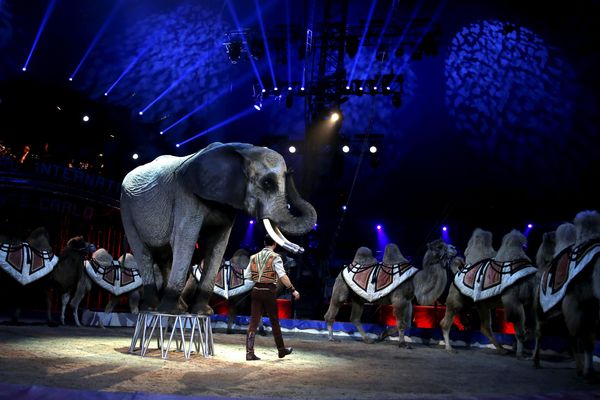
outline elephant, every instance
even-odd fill
[[[244,211],[264,223],[266,230],[281,247],[294,253],[303,253],[303,248],[285,238],[284,234],[300,236],[314,228],[317,216],[315,209],[299,195],[282,156],[274,150],[245,143],[222,143],[216,142],[197,152],[184,157],[164,155],[129,172],[122,181],[120,205],[122,221],[127,238],[139,266],[144,285],[143,308],[177,314],[188,312],[211,315],[213,311],[208,304],[213,289],[215,276],[220,266],[238,210]],[[181,297],[197,240],[204,256],[205,269],[195,299],[188,305]],[[162,271],[171,267],[158,259],[157,254],[171,254],[172,265],[161,299],[153,280],[153,264],[157,263]]]
[[[394,282],[381,292],[382,296],[375,300],[379,304],[392,304],[397,323],[396,329],[399,335],[399,347],[411,347],[404,341],[404,331],[410,324],[412,313],[412,301],[415,297],[419,303],[425,305],[432,304],[443,292],[446,287],[448,262],[450,258],[449,248],[440,238],[427,245],[427,251],[423,260],[423,269],[419,270],[410,264],[400,251],[396,244],[388,244],[385,249],[382,265],[378,265],[379,271],[366,272],[371,268],[376,266],[377,262],[369,248],[361,247],[357,251],[352,264],[345,269],[356,267],[359,273],[370,273],[368,280],[376,276]],[[333,334],[333,323],[342,303],[350,299],[352,303],[350,321],[354,324],[361,335],[365,343],[373,343],[364,330],[360,322],[364,305],[368,300],[358,294],[363,291],[358,287],[351,287],[343,271],[338,276],[334,284],[331,301],[324,318],[327,323],[328,332],[330,341],[334,341]],[[386,332],[379,338],[382,339],[390,333]],[[352,282],[359,280],[352,278]]]
[[[109,272],[119,265],[121,275],[120,282],[125,274],[131,278],[130,283],[133,289],[117,294],[111,293],[111,297],[104,310],[105,314],[110,314],[123,297],[127,295],[131,313],[136,314],[139,312],[139,303],[142,289],[140,281],[138,286],[136,283],[137,264],[132,254],[128,253],[120,257],[116,266],[112,256],[103,248],[98,248],[92,255],[91,259],[95,266],[93,269],[91,261],[86,261],[86,270],[81,275],[74,295],[70,303],[73,310],[73,316],[77,326],[81,326],[78,314],[79,306],[85,294],[91,290],[93,283],[97,283],[106,290],[113,289],[109,283],[100,279],[102,270]],[[101,318],[99,322],[100,327],[105,327]],[[90,273],[96,275],[94,280],[90,277]],[[137,279],[139,282],[140,278],[138,275]],[[98,274],[95,270],[99,270]]]
[[[514,229],[504,235],[501,246],[497,253],[492,248],[492,233],[478,228],[472,234],[465,252],[466,258],[466,266],[458,272],[450,289],[446,303],[446,312],[440,324],[443,332],[446,351],[453,351],[449,338],[449,332],[455,315],[468,304],[474,303],[480,316],[481,330],[499,352],[506,353],[492,334],[490,309],[503,305],[507,321],[514,323],[517,345],[516,354],[519,359],[523,358],[523,343],[526,339],[527,325],[533,326],[533,307],[537,268],[533,264],[523,249],[527,241],[522,233]],[[468,279],[472,279],[472,290],[468,290]],[[480,293],[476,288],[482,288]]]
[[[96,250],[96,246],[85,241],[83,236],[76,236],[69,239],[66,246],[62,250],[59,257],[59,261],[51,273],[47,276],[46,285],[48,289],[46,292],[47,314],[48,321],[52,321],[51,308],[51,293],[50,289],[56,290],[60,295],[61,299],[61,305],[60,324],[65,325],[65,315],[66,307],[74,293],[76,289],[81,276],[85,275],[84,266],[84,262],[88,255],[92,253]]]
[[[600,213],[594,210],[588,210],[577,213],[572,224],[566,223],[559,226],[555,233],[554,257],[546,265],[540,281],[537,306],[542,308],[540,321],[555,315],[562,315],[570,336],[578,373],[588,380],[596,380],[596,374],[593,367],[593,355],[595,344],[595,337],[599,319],[600,285],[600,228]],[[541,336],[541,322],[536,325],[536,342],[534,352],[534,366],[539,367],[539,340]],[[549,245],[540,250],[540,258],[547,260]]]

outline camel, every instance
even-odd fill
[[[360,288],[355,286],[351,288],[344,277],[344,270],[339,274],[335,281],[329,307],[324,318],[327,323],[329,340],[334,342],[333,333],[333,322],[342,304],[350,298],[352,305],[350,320],[356,327],[365,343],[373,343],[364,330],[360,321],[364,305],[368,301],[380,304],[392,304],[397,323],[396,328],[399,335],[399,347],[411,347],[404,339],[404,331],[410,324],[412,312],[412,300],[416,298],[419,304],[426,305],[432,304],[442,293],[446,287],[447,277],[446,269],[448,264],[449,254],[448,247],[442,240],[438,239],[428,244],[426,253],[423,260],[423,269],[419,270],[410,264],[395,244],[388,244],[385,249],[383,263],[379,265],[368,247],[362,247],[358,249],[351,265],[345,268],[349,270],[354,268],[360,274],[368,273],[368,280],[375,276],[376,284],[382,283],[381,287],[390,284],[381,290],[380,295],[374,295],[366,301],[364,292],[361,297],[357,292],[361,292]],[[354,276],[360,279],[359,274]]]
[[[61,300],[61,308],[60,321],[61,325],[65,325],[65,315],[66,307],[74,293],[81,277],[85,272],[84,261],[88,255],[96,250],[95,245],[86,242],[82,236],[76,236],[68,240],[67,244],[61,252],[58,263],[53,270],[47,277],[46,285],[48,289],[52,288],[56,290],[60,294]],[[48,321],[52,321],[51,308],[51,292],[47,289],[46,293],[47,315]]]
[[[4,235],[0,237],[0,270],[10,277],[5,284],[3,291],[15,294],[11,298],[14,308],[11,323],[19,323],[21,308],[27,296],[39,293],[44,284],[45,278],[57,264],[58,258],[54,254],[50,245],[50,236],[46,228],[38,227],[32,231],[24,242],[14,237]]]
[[[502,244],[497,253],[492,248],[492,233],[478,228],[473,232],[465,252],[467,265],[455,276],[454,284],[450,289],[446,303],[446,312],[440,324],[443,332],[446,351],[454,352],[450,344],[449,333],[455,315],[468,304],[475,304],[481,322],[480,329],[498,351],[504,353],[505,351],[495,338],[491,328],[491,309],[499,305],[503,306],[507,320],[515,325],[515,336],[517,343],[516,354],[519,359],[523,359],[523,343],[526,337],[526,325],[532,323],[532,311],[537,270],[522,248],[526,245],[526,237],[520,232],[514,229],[503,237]],[[474,288],[470,293],[467,289],[471,280]],[[481,291],[475,290],[481,287]]]
[[[593,366],[593,354],[595,343],[595,331],[598,324],[600,293],[600,214],[594,210],[587,210],[577,214],[573,222],[575,229],[575,240],[573,244],[573,227],[569,224],[563,224],[556,230],[556,241],[554,258],[545,270],[540,281],[539,304],[546,317],[561,312],[570,335],[578,373],[587,379],[594,380],[596,376]],[[534,366],[539,366],[539,337],[541,333],[536,329],[536,347],[534,353]]]
[[[71,300],[70,305],[73,310],[73,316],[77,326],[81,326],[78,314],[78,308],[85,294],[91,290],[93,282],[98,284],[104,289],[111,292],[111,297],[104,310],[105,314],[110,314],[123,296],[127,295],[131,313],[135,314],[139,313],[139,304],[142,288],[141,281],[135,260],[132,254],[128,253],[120,257],[116,266],[111,255],[103,247],[93,252],[91,261],[86,261],[86,272],[82,273],[78,282],[75,294]],[[120,276],[119,281],[115,281],[114,285],[108,282],[103,277],[110,275],[112,270],[118,266]],[[123,285],[126,279],[129,283],[129,287]],[[100,327],[104,327],[102,319],[99,322]],[[94,278],[90,278],[93,274]]]

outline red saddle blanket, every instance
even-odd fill
[[[246,266],[239,266],[234,264],[229,261],[224,261],[220,267],[215,277],[215,282],[213,292],[214,293],[226,299],[250,291],[254,285],[254,281],[249,279],[245,280],[243,274]],[[202,268],[197,265],[192,265],[192,274],[199,283],[202,275]]]
[[[537,272],[537,269],[533,266],[529,260],[524,259],[505,262],[499,262],[492,259],[485,259],[473,264],[468,264],[458,270],[454,278],[454,284],[462,294],[471,298],[475,301],[481,301],[501,294],[504,290],[523,278]]]
[[[395,289],[402,283],[414,275],[419,270],[407,262],[405,263],[389,265],[381,263],[377,263],[370,265],[361,265],[357,263],[353,263],[345,267],[342,271],[342,275],[345,281],[354,292],[369,302],[376,301],[387,295]]]
[[[50,273],[58,261],[58,257],[51,252],[47,251],[38,251],[30,247],[31,246],[25,242],[19,245],[11,245],[7,243],[0,244],[0,267],[8,274],[16,280],[22,285],[26,285],[37,280]]]
[[[123,268],[118,261],[113,261],[112,265],[105,266],[100,264],[95,260],[85,260],[85,268],[87,273],[93,281],[106,290],[117,296],[130,292],[142,286],[142,279],[137,269]]]
[[[571,246],[557,254],[548,268],[542,274],[540,285],[539,301],[544,312],[548,311],[560,302],[565,295],[567,287],[572,280],[576,276],[588,266],[594,262],[600,253],[600,240],[594,240],[575,247]]]

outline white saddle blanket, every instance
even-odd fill
[[[459,269],[454,278],[454,283],[462,294],[469,297],[475,301],[481,301],[501,294],[504,290],[523,278],[537,272],[537,269],[533,266],[529,260],[517,260],[506,262],[499,262],[492,259],[486,259],[473,264],[467,264],[463,267]]]
[[[402,283],[414,275],[419,270],[408,263],[388,265],[382,263],[378,263],[370,265],[361,265],[357,263],[353,263],[342,270],[342,275],[345,281],[354,292],[369,302],[373,302],[382,298],[390,293]]]
[[[100,265],[94,259],[85,261],[85,268],[88,275],[93,281],[106,290],[117,296],[130,292],[142,286],[142,279],[137,269],[123,268],[118,261],[113,261],[113,265],[107,266]]]
[[[58,261],[58,257],[51,252],[47,251],[39,251],[32,249],[28,243],[25,242],[19,245],[11,245],[7,243],[0,244],[0,267],[8,274],[16,280],[22,285],[26,285],[39,279],[45,276],[51,272]]]
[[[544,312],[548,311],[560,302],[563,298],[570,282],[600,255],[600,241],[590,241],[579,246],[566,248],[555,257],[548,269],[543,272],[540,284],[540,294],[539,298],[540,304]]]
[[[213,291],[216,294],[226,299],[250,291],[254,286],[254,281],[248,279],[244,279],[243,273],[245,267],[236,266],[229,261],[225,261],[220,267],[216,275]],[[198,265],[192,265],[192,272],[196,280],[200,282],[202,274],[202,268]]]

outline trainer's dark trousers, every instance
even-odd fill
[[[274,340],[278,350],[284,349],[285,348],[278,317],[278,309],[276,299],[276,285],[272,284],[256,283],[251,294],[251,318],[248,330],[248,334],[254,334],[258,327],[261,316],[265,311],[271,323]]]

